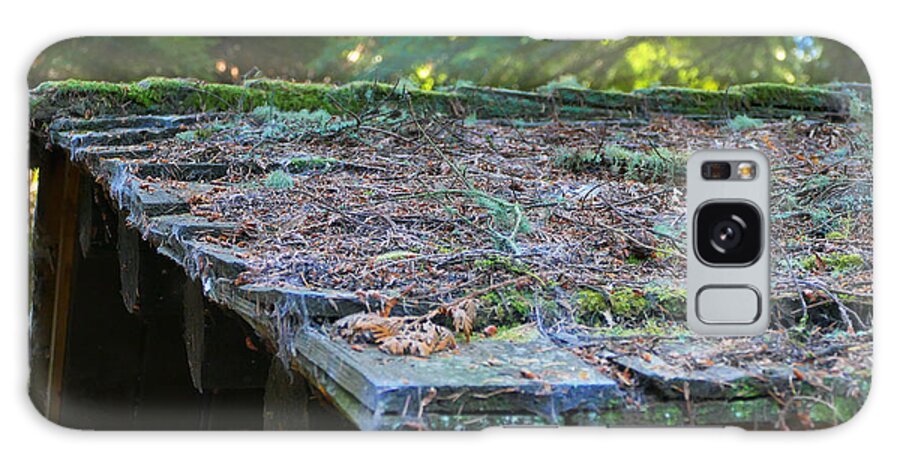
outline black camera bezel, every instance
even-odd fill
[[[748,201],[740,200],[717,199],[702,203],[695,211],[693,223],[693,250],[696,257],[705,265],[712,267],[749,267],[756,263],[760,258],[765,247],[765,223],[760,209],[754,204]],[[716,223],[728,218],[721,213],[712,214],[713,219],[706,220],[704,213],[708,213],[709,208],[723,208],[732,214],[736,214],[748,225],[742,230],[743,238],[742,243],[751,244],[755,241],[755,251],[748,247],[746,253],[724,254],[715,250],[709,242],[712,241],[709,232]],[[748,212],[746,218],[744,212]]]

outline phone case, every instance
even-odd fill
[[[853,51],[832,40],[808,37],[634,37],[611,41],[554,41],[512,37],[133,38],[86,37],[56,43],[38,57],[29,73],[31,216],[30,396],[41,413],[60,425],[85,429],[476,430],[494,426],[735,426],[752,430],[822,429],[846,422],[862,407],[870,387],[872,362],[872,95],[864,65]],[[704,337],[691,334],[685,323],[685,256],[693,251],[686,241],[685,166],[691,152],[725,148],[757,150],[771,168],[771,326],[762,336]]]

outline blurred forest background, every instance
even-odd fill
[[[35,61],[27,77],[30,88],[44,81],[71,78],[130,82],[149,76],[190,77],[216,82],[238,82],[247,78],[264,77],[300,81],[344,83],[355,80],[400,81],[426,89],[453,85],[459,82],[527,90],[548,86],[630,90],[661,85],[716,89],[747,82],[777,82],[793,84],[817,84],[835,81],[864,82],[870,81],[862,61],[852,50],[833,40],[809,37],[636,37],[619,40],[581,41],[556,41],[514,37],[323,37],[301,38],[265,37],[91,37],[66,40],[48,47]]]

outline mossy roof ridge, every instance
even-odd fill
[[[71,80],[45,82],[29,92],[32,121],[43,122],[57,116],[89,117],[98,115],[177,114],[216,111],[246,112],[260,106],[273,106],[286,111],[323,109],[333,114],[359,113],[377,107],[413,108],[461,117],[473,115],[485,119],[514,119],[535,120],[559,118],[577,120],[613,118],[644,118],[658,114],[673,114],[691,117],[729,117],[739,113],[757,117],[782,118],[800,114],[838,120],[848,120],[852,97],[844,93],[816,87],[800,87],[783,84],[759,83],[734,86],[722,91],[669,87],[642,89],[628,93],[611,90],[556,89],[548,94],[497,88],[465,86],[429,91],[392,84],[362,81],[339,85],[315,83],[298,83],[266,79],[250,80],[241,85],[211,83],[193,79],[151,77],[137,82],[127,83]]]

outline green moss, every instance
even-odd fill
[[[304,109],[297,111],[284,111],[272,106],[262,106],[254,109],[251,113],[251,117],[262,125],[262,136],[269,140],[294,140],[309,136],[331,136],[351,127],[355,126],[355,122],[332,115],[323,109],[311,110]]]
[[[648,307],[647,302],[640,292],[629,289],[622,289],[612,292],[609,296],[610,308],[613,314],[626,317],[631,317],[635,316]]]
[[[417,253],[407,250],[395,250],[379,255],[374,258],[374,263],[379,263],[387,261],[393,261],[405,259],[417,256]]]
[[[536,327],[532,324],[509,327],[499,327],[496,335],[490,338],[491,340],[504,341],[512,343],[527,343],[533,341],[538,338],[539,333]]]
[[[659,286],[652,285],[643,288],[644,297],[650,307],[654,306],[678,318],[683,318],[685,314],[687,299],[687,294],[686,290],[682,288]]]
[[[739,115],[731,119],[728,123],[728,127],[732,130],[738,132],[759,128],[763,125],[763,122],[757,119],[752,118],[745,115]]]
[[[582,290],[577,293],[575,298],[579,312],[579,317],[582,321],[594,324],[599,321],[602,315],[608,311],[611,315],[627,318],[635,317],[648,307],[647,301],[639,291],[627,288],[622,288],[606,294],[593,290]]]
[[[603,157],[601,153],[593,150],[579,150],[568,148],[559,148],[553,161],[555,166],[576,173],[596,169],[602,166]]]
[[[500,270],[515,274],[528,275],[532,275],[533,272],[528,265],[514,258],[505,255],[501,255],[493,255],[483,259],[475,260],[474,265],[478,268],[484,270]]]
[[[823,111],[849,110],[849,100],[837,93],[811,87],[801,87],[777,83],[753,83],[730,87],[730,92],[739,97],[743,106],[768,106],[800,110],[810,110],[815,109]]]
[[[340,161],[334,158],[326,157],[311,156],[309,157],[300,157],[291,159],[290,162],[291,171],[298,172],[322,169],[328,169],[335,165],[340,164]]]
[[[835,274],[843,274],[861,269],[866,266],[866,261],[860,254],[828,253],[830,254],[820,255],[818,260],[815,256],[808,256],[799,261],[800,267],[808,271],[818,270],[820,265],[820,259],[827,270]]]
[[[683,177],[686,164],[686,155],[672,152],[664,148],[657,149],[645,152],[630,150],[614,144],[610,144],[603,149],[602,153],[598,151],[581,149],[574,149],[566,147],[558,148],[554,163],[558,167],[574,172],[579,172],[599,169],[604,166],[614,173],[623,175],[631,179],[655,182],[660,181],[673,181]]]
[[[210,138],[215,132],[214,128],[208,127],[203,127],[198,129],[181,132],[175,135],[180,140],[190,142],[206,140]]]
[[[265,180],[265,186],[269,188],[282,189],[290,188],[294,186],[293,178],[287,173],[281,170],[277,170],[270,173]]]
[[[657,285],[648,285],[641,289],[621,288],[607,292],[599,289],[583,289],[575,293],[574,300],[577,320],[584,325],[604,327],[609,317],[621,321],[640,321],[640,325],[629,324],[625,327],[617,327],[616,330],[635,329],[646,332],[653,331],[666,332],[671,330],[671,324],[663,320],[683,320],[686,303],[686,291],[680,288]]]
[[[609,309],[609,302],[605,294],[594,290],[582,290],[576,293],[575,298],[577,309],[576,317],[579,322],[587,325],[594,326],[602,325],[605,321],[605,314]]]
[[[564,75],[539,87],[536,89],[539,93],[546,94],[551,94],[561,89],[585,91],[589,89],[586,85],[578,81],[576,77],[572,75]]]
[[[556,302],[543,297],[536,297],[534,292],[510,288],[488,293],[480,298],[480,308],[489,316],[479,321],[481,325],[486,320],[500,328],[517,326],[530,321],[536,302],[540,304],[542,311],[548,314],[554,313],[558,308]]]
[[[177,113],[208,111],[248,111],[260,106],[273,106],[283,111],[322,110],[334,115],[357,114],[376,105],[398,111],[408,110],[410,102],[417,111],[427,111],[461,117],[476,113],[482,118],[545,120],[549,118],[590,119],[613,117],[646,117],[657,113],[696,115],[733,114],[764,115],[768,117],[790,117],[799,112],[817,112],[849,117],[851,106],[850,97],[843,93],[777,84],[751,84],[731,87],[727,92],[663,87],[631,92],[586,90],[561,82],[545,94],[468,86],[458,86],[447,90],[433,91],[382,83],[356,82],[341,86],[289,82],[265,79],[251,80],[242,85],[208,83],[196,80],[152,77],[133,83],[112,83],[69,80],[43,83],[32,91],[30,103],[33,119],[44,120],[55,115]]]
[[[704,114],[722,112],[728,108],[728,98],[724,92],[685,88],[657,87],[653,88],[636,90],[635,93],[646,98],[648,104],[652,105],[657,111],[670,113],[691,114]]]
[[[651,405],[647,407],[647,416],[651,424],[667,426],[676,426],[681,425],[685,422],[684,413],[680,405],[674,404],[661,403],[659,404]]]

